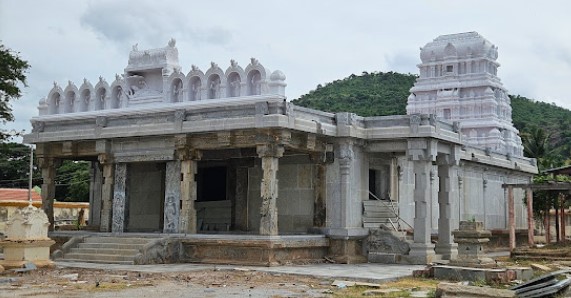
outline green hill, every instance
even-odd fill
[[[343,111],[352,112],[362,116],[372,116],[399,115],[406,114],[406,100],[409,94],[409,90],[414,83],[417,77],[416,75],[391,72],[384,73],[380,72],[370,73],[364,72],[359,76],[353,74],[346,78],[328,83],[324,86],[320,85],[315,89],[293,101],[294,104],[302,106],[330,112],[339,112]]]
[[[318,85],[316,89],[292,101],[296,105],[332,112],[347,111],[363,116],[406,115],[406,105],[409,91],[418,76],[411,74],[404,74],[393,72],[376,72],[370,73],[364,72],[360,75],[354,75],[322,85]],[[512,115],[514,126],[519,129],[525,145],[543,142],[533,138],[545,138],[546,147],[544,153],[534,153],[536,150],[525,150],[528,156],[538,158],[541,168],[553,167],[571,163],[571,111],[557,106],[517,95],[517,96],[510,95],[513,110]],[[544,133],[538,135],[538,129]]]

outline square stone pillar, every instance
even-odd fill
[[[283,156],[284,149],[283,146],[275,145],[261,145],[257,147],[257,152],[262,161],[262,165],[263,175],[261,183],[261,192],[262,204],[260,208],[260,227],[259,234],[264,235],[273,236],[278,235],[278,219],[277,202],[279,185],[278,184],[277,174],[279,163],[279,158]]]
[[[180,220],[181,232],[192,234],[196,234],[196,217],[195,202],[197,198],[197,187],[195,179],[195,176],[197,172],[197,160],[185,159],[181,161],[180,172],[182,176],[180,183],[180,198],[182,202],[180,213]]]
[[[91,162],[90,177],[90,195],[89,222],[89,226],[94,227],[99,227],[101,222],[101,208],[102,204],[101,199],[103,178],[102,174],[102,170],[98,162],[94,161]]]
[[[181,183],[181,162],[177,160],[173,161],[166,162],[165,187],[164,216],[163,233],[176,233],[180,232],[180,227],[179,223],[180,219]]]
[[[430,184],[431,182],[432,161],[436,159],[437,145],[437,141],[424,139],[413,139],[408,141],[408,152],[409,159],[413,161],[413,168],[415,185],[414,192],[415,213],[414,224],[414,233],[413,237],[414,241],[410,246],[411,250],[406,261],[415,264],[424,264],[431,263],[435,257],[434,246],[431,242],[431,232],[432,212],[431,199],[432,193]]]
[[[325,227],[326,217],[326,171],[327,167],[321,162],[317,162],[315,166],[316,170],[314,181],[314,207],[313,226],[316,228],[320,228]]]
[[[38,159],[39,166],[41,170],[42,178],[41,194],[42,200],[42,208],[46,214],[49,222],[49,230],[52,231],[54,230],[54,211],[53,207],[55,198],[55,184],[56,168],[59,162],[60,161],[53,158],[43,157]]]
[[[127,190],[127,163],[115,163],[115,176],[113,196],[112,215],[112,227],[111,231],[114,233],[120,233],[124,232],[126,226],[128,213]]]
[[[103,158],[100,157],[100,162],[102,166],[101,207],[100,220],[100,232],[111,232],[111,218],[113,201],[114,179],[115,178],[114,173],[115,168],[113,163],[107,161]]]
[[[450,260],[455,259],[458,254],[458,244],[453,242],[452,227],[452,212],[451,207],[452,203],[458,201],[458,197],[457,184],[454,178],[457,177],[457,166],[453,163],[451,165],[448,156],[443,156],[443,158],[438,160],[438,168],[439,186],[438,199],[439,207],[438,230],[438,243],[436,244],[435,251],[437,254],[441,255],[443,259]]]
[[[328,224],[327,233],[330,240],[329,257],[339,263],[345,263],[349,264],[360,263],[365,263],[367,259],[364,255],[363,245],[369,233],[368,229],[362,228],[362,202],[364,193],[361,184],[361,179],[366,179],[360,174],[365,164],[362,160],[363,156],[354,152],[359,150],[351,139],[343,139],[339,143],[335,153],[335,157],[339,166],[338,178],[337,179],[338,187],[334,187],[334,192],[327,203],[327,217],[332,219]]]

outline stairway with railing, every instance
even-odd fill
[[[384,200],[369,191],[369,195],[376,200],[371,200],[363,201],[363,227],[368,228],[383,228],[399,232],[407,231],[411,232],[413,231],[413,227],[399,216],[397,202],[390,200]]]

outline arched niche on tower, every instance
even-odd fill
[[[181,72],[177,70],[170,75],[168,80],[169,84],[168,99],[169,102],[180,102],[184,101],[184,95],[187,89],[185,76]]]
[[[47,113],[48,115],[53,114],[59,114],[60,112],[60,108],[63,98],[62,93],[63,95],[63,91],[59,85],[55,82],[53,87],[48,94],[47,99]]]
[[[126,106],[127,104],[126,102],[127,100],[123,87],[122,81],[118,80],[115,80],[112,84],[110,89],[111,91],[109,95],[106,99],[105,105],[105,109],[115,109],[121,107],[122,104]]]
[[[62,99],[61,101],[62,95],[58,92],[54,92],[50,94],[48,98],[48,114],[59,114],[59,111]]]
[[[237,72],[232,72],[228,75],[227,80],[227,97],[239,97],[241,94],[242,80],[240,76]]]
[[[215,99],[224,97],[224,94],[226,82],[225,74],[216,63],[212,62],[211,64],[211,68],[206,72],[205,77],[207,78],[206,85],[207,92],[206,93],[207,99]]]
[[[78,90],[76,86],[70,81],[69,80],[68,85],[64,91],[64,95],[63,108],[62,112],[65,113],[70,113],[74,112],[75,109],[77,104],[78,94]]]
[[[80,88],[78,93],[79,95],[79,99],[77,103],[75,111],[78,112],[84,112],[89,110],[90,108],[93,95],[93,88],[91,84],[85,79],[84,78],[84,82]]]
[[[191,65],[191,71],[186,75],[187,83],[187,100],[190,101],[200,100],[207,97],[203,94],[205,90],[205,74],[195,65]]]
[[[100,77],[98,82],[94,88],[95,92],[95,96],[91,102],[90,103],[91,105],[89,109],[94,111],[99,110],[103,110],[105,107],[105,103],[107,100],[108,95],[109,97],[109,92],[110,88],[107,82],[101,77]]]
[[[244,90],[246,86],[245,77],[245,72],[238,64],[235,60],[230,60],[231,66],[226,70],[225,74],[227,82],[226,90],[227,88],[226,97],[238,97],[243,95],[247,92]]]
[[[188,100],[190,101],[201,100],[202,89],[203,89],[202,83],[203,79],[199,76],[195,75],[189,78],[189,85],[188,90],[189,88],[188,96]]]
[[[251,57],[251,61],[245,70],[247,83],[247,87],[246,94],[249,95],[259,95],[267,93],[267,79],[269,72],[257,59]]]

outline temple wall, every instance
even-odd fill
[[[279,190],[277,203],[278,215],[278,225],[279,233],[306,233],[313,225],[314,192],[313,187],[313,181],[316,169],[314,165],[308,164],[284,164],[280,162],[278,173]],[[258,232],[260,221],[260,207],[261,203],[260,188],[260,183],[262,175],[262,169],[258,166],[248,168],[248,231]]]
[[[452,203],[452,228],[456,229],[460,220],[475,220],[484,222],[486,229],[507,229],[507,191],[502,188],[503,183],[527,183],[530,179],[520,174],[509,173],[505,171],[466,162],[459,170],[458,175],[454,179],[459,191],[459,200]],[[412,163],[403,157],[398,160],[403,172],[399,185],[400,189],[399,206],[400,217],[410,224],[414,221],[414,202],[413,198],[414,186],[414,175],[412,171]],[[526,193],[521,189],[514,189],[516,222],[516,228],[524,230],[527,226],[527,212],[523,199]],[[436,174],[432,184],[432,194],[431,198],[432,204],[432,232],[437,234],[439,213],[438,198],[438,178]]]
[[[128,168],[128,176],[129,211],[127,231],[162,231],[161,221],[164,197],[164,163],[131,163]]]

